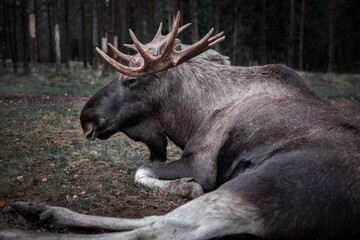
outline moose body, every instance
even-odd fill
[[[14,205],[15,210],[27,219],[31,216],[62,226],[76,226],[106,229],[114,231],[133,230],[125,232],[85,236],[89,239],[208,239],[213,237],[234,234],[248,234],[271,239],[358,239],[360,234],[360,122],[334,107],[311,90],[296,72],[282,65],[271,65],[252,67],[240,67],[224,66],[193,58],[173,68],[133,77],[122,75],[92,97],[86,104],[81,114],[81,120],[85,135],[90,139],[105,139],[117,132],[122,131],[132,138],[146,143],[155,158],[163,158],[166,153],[166,136],[184,150],[179,160],[157,165],[144,165],[136,173],[134,181],[152,187],[158,187],[166,191],[195,199],[163,216],[153,216],[138,220],[120,219],[82,215],[63,208],[20,202]],[[32,233],[8,230],[1,233],[6,238],[24,236],[42,236]],[[83,236],[71,235],[63,238],[80,238]]]

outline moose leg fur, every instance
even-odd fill
[[[155,187],[159,188],[164,191],[171,193],[171,194],[183,196],[192,199],[196,198],[204,194],[202,186],[194,181],[194,179],[190,177],[183,177],[178,179],[174,178],[176,180],[160,180],[156,174],[152,171],[150,167],[142,166],[137,171],[135,175],[135,182],[149,187],[151,188]]]
[[[19,214],[19,220],[25,224],[31,222],[38,222],[38,221],[50,224],[56,227],[75,227],[97,229],[108,230],[113,231],[130,230],[148,225],[153,223],[160,217],[154,216],[148,217],[138,220],[115,218],[109,217],[105,217],[86,215],[74,212],[66,208],[61,207],[57,207],[47,206],[42,204],[38,204],[30,202],[17,202],[12,206],[15,211]]]
[[[131,231],[105,234],[87,235],[87,239],[191,239],[207,239],[220,236],[245,233],[259,236],[263,236],[262,222],[255,207],[244,201],[238,196],[227,190],[220,189],[213,192],[206,194],[183,205],[169,213],[163,216],[157,216],[136,220],[132,220],[132,227],[137,228]],[[71,235],[47,234],[14,230],[0,231],[0,239],[19,239],[19,237],[29,235],[28,239],[53,239],[57,237],[60,239],[83,239],[84,235]],[[68,215],[63,217],[62,224],[70,227],[73,223],[73,219],[75,213],[69,210],[67,211],[63,210],[63,214]],[[93,219],[98,217],[84,215],[76,220],[84,223],[77,222],[77,226],[85,226],[90,227],[86,218]],[[117,222],[113,221],[117,229],[129,229],[126,219],[119,219]],[[31,212],[31,208],[37,206],[32,204],[28,206],[27,211]],[[59,208],[51,207],[43,207],[47,209],[55,209],[57,212]],[[26,214],[24,208],[20,214]],[[125,227],[120,227],[122,221]],[[99,224],[95,227],[99,228]]]

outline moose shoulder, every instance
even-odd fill
[[[185,150],[179,160],[157,165],[144,165],[136,172],[135,181],[150,187],[157,187],[169,192],[195,199],[163,216],[153,216],[138,220],[118,219],[80,215],[67,209],[20,202],[13,207],[25,218],[34,215],[39,219],[63,226],[76,226],[106,229],[114,231],[127,230],[133,231],[101,235],[102,239],[205,239],[232,234],[248,234],[271,239],[358,239],[360,235],[360,124],[358,120],[338,110],[311,90],[296,72],[282,65],[272,65],[252,67],[240,67],[224,66],[192,58],[223,41],[222,33],[211,37],[212,31],[196,44],[180,52],[176,37],[186,26],[179,28],[179,13],[172,32],[165,36],[161,35],[161,26],[152,43],[142,45],[130,31],[134,44],[129,46],[140,53],[134,56],[125,55],[113,49],[118,56],[130,62],[128,67],[118,63],[99,50],[103,58],[116,69],[124,74],[93,96],[85,105],[80,116],[85,136],[90,139],[105,139],[117,132],[122,131],[132,138],[147,143],[152,155],[164,160],[166,137]],[[20,236],[26,232],[5,232],[3,236]]]

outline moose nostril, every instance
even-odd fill
[[[87,122],[89,123],[84,124],[83,128],[84,134],[85,137],[90,140],[93,140],[94,138],[95,124],[91,122]]]

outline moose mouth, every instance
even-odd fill
[[[91,141],[95,140],[97,138],[103,140],[107,139],[113,135],[114,133],[113,128],[114,124],[112,124],[108,127],[102,130],[99,129],[95,124],[90,122],[91,123],[87,123],[83,128],[84,134],[87,139]]]

